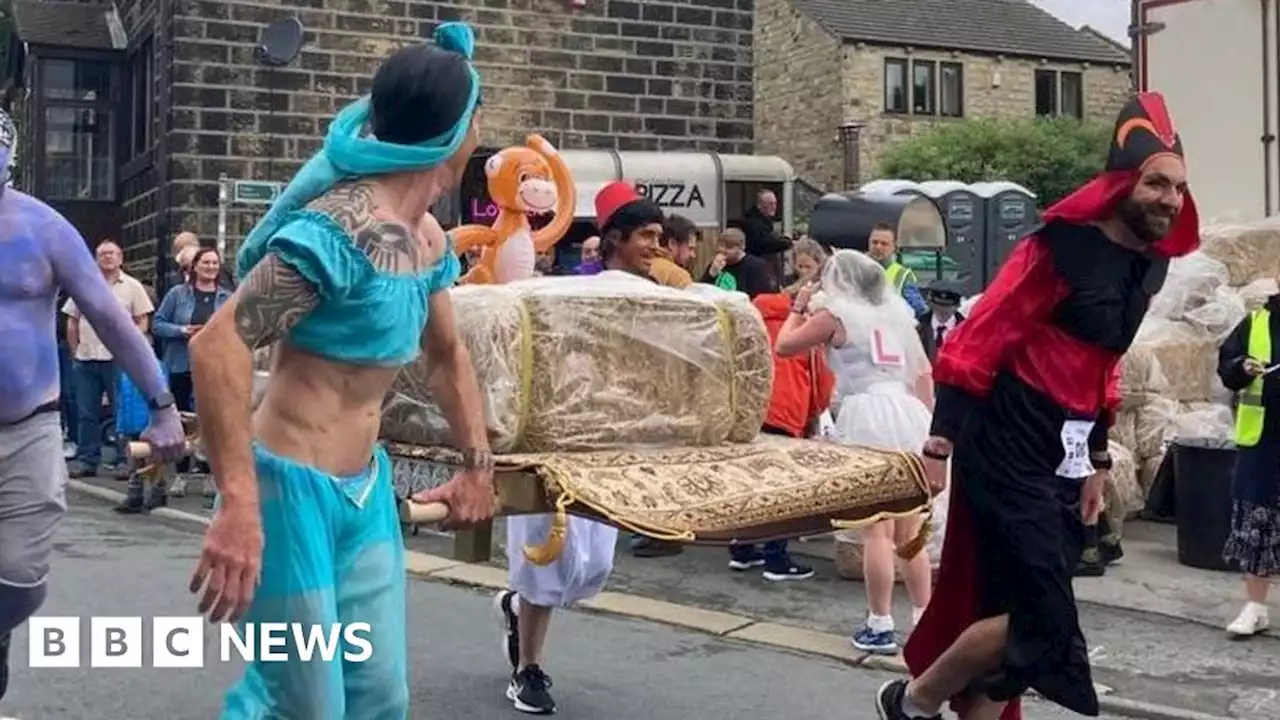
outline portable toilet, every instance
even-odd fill
[[[927,181],[919,185],[921,192],[935,202],[946,226],[948,238],[944,255],[958,268],[953,281],[965,296],[975,294],[982,290],[986,271],[986,229],[985,200],[965,184],[955,181]]]
[[[986,207],[986,222],[985,241],[986,255],[983,282],[984,287],[993,279],[1000,266],[1019,240],[1037,227],[1040,222],[1036,195],[1020,185],[1010,182],[985,182],[973,184],[970,188],[976,195],[984,199]]]
[[[887,195],[924,195],[920,184],[910,180],[900,179],[879,179],[864,184],[855,191],[862,194]]]
[[[899,248],[905,250],[940,250],[945,247],[946,230],[936,205],[929,198],[915,194],[852,193],[832,193],[821,198],[809,216],[809,236],[824,246],[835,249],[850,249],[866,252],[871,231],[876,224],[883,222],[894,228]]]

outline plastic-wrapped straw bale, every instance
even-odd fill
[[[1206,403],[1189,403],[1181,405],[1174,422],[1173,435],[1171,439],[1175,440],[1180,438],[1209,439],[1220,441],[1230,440],[1234,435],[1234,417],[1230,405]]]
[[[1113,440],[1131,451],[1135,451],[1137,446],[1137,438],[1136,431],[1138,410],[1123,409],[1116,413],[1115,419],[1109,432],[1109,437]]]
[[[1217,341],[1212,335],[1188,323],[1158,318],[1149,318],[1141,327],[1129,353],[1150,353],[1167,384],[1161,396],[1184,402],[1207,402],[1212,395],[1212,378],[1216,375],[1217,357]]]
[[[746,295],[705,286],[676,291],[624,273],[608,272],[590,277],[533,279],[502,285],[471,285],[450,291],[461,338],[470,354],[482,393],[489,438],[495,452],[573,452],[643,446],[701,446],[750,441],[759,433],[772,386],[772,356],[764,323]],[[392,441],[431,446],[449,443],[448,428],[428,389],[426,357],[401,371],[383,413],[383,437]]]
[[[1121,408],[1134,410],[1153,399],[1165,395],[1170,387],[1159,366],[1153,347],[1135,343],[1123,357],[1121,363],[1120,380]]]
[[[1202,331],[1211,338],[1215,344],[1220,344],[1244,318],[1248,312],[1246,301],[1240,290],[1227,286],[1220,286],[1212,292],[1202,306],[1185,312],[1184,319],[1189,325]]]
[[[1148,316],[1168,320],[1182,320],[1187,313],[1206,304],[1220,286],[1229,285],[1230,274],[1225,264],[1200,251],[1170,261],[1168,272],[1163,288],[1152,300]]]
[[[1220,377],[1215,373],[1211,380],[1211,389],[1209,402],[1216,405],[1231,405],[1236,397],[1234,392],[1225,387]]]
[[[1247,312],[1251,312],[1262,308],[1270,297],[1279,293],[1276,278],[1260,278],[1240,287],[1238,291]]]
[[[1203,253],[1221,262],[1228,271],[1228,284],[1235,286],[1245,285],[1259,278],[1274,277],[1280,273],[1280,217],[1273,217],[1261,221],[1242,223],[1225,223],[1206,226],[1201,228],[1202,248]]]
[[[1114,463],[1110,473],[1110,481],[1104,489],[1104,501],[1113,530],[1119,533],[1124,519],[1140,511],[1145,503],[1145,495],[1138,481],[1138,467],[1137,460],[1131,452],[1113,441],[1108,449]]]
[[[1172,437],[1175,431],[1176,422],[1181,409],[1177,402],[1168,398],[1156,398],[1139,409],[1136,414],[1134,451],[1138,457],[1143,459],[1157,455],[1163,452],[1166,444]]]

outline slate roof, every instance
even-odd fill
[[[1085,25],[1080,28],[1080,32],[1090,34],[1107,43],[1115,47],[1126,54],[1130,53],[1130,48],[1125,44],[1088,25]]]
[[[1089,32],[1081,32],[1025,0],[790,0],[793,6],[842,40],[988,53],[1129,65],[1130,57],[1115,45]]]
[[[112,20],[118,21],[113,7],[73,2],[60,2],[53,0],[14,0],[12,6],[16,32],[19,38],[27,43],[86,49],[119,49],[119,37],[113,38]]]

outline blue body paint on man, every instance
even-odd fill
[[[60,373],[56,326],[59,288],[72,298],[124,369],[152,402],[151,426],[143,435],[162,460],[180,454],[184,441],[181,423],[148,342],[116,300],[81,235],[68,221],[39,200],[11,188],[0,186],[0,346],[5,349],[0,355],[0,697],[7,690],[9,634],[39,608],[44,598],[54,531],[66,508],[64,494],[67,472],[62,451],[62,433],[59,415]],[[0,185],[7,184],[16,131],[10,118],[0,111]]]

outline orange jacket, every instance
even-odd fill
[[[811,423],[824,411],[829,408],[834,387],[834,379],[820,350],[815,348],[805,356],[782,358],[773,352],[774,380],[770,403],[765,420],[766,424],[796,437],[803,437]],[[763,317],[769,335],[771,346],[775,345],[779,331],[790,313],[791,298],[785,293],[759,295],[752,301]]]

